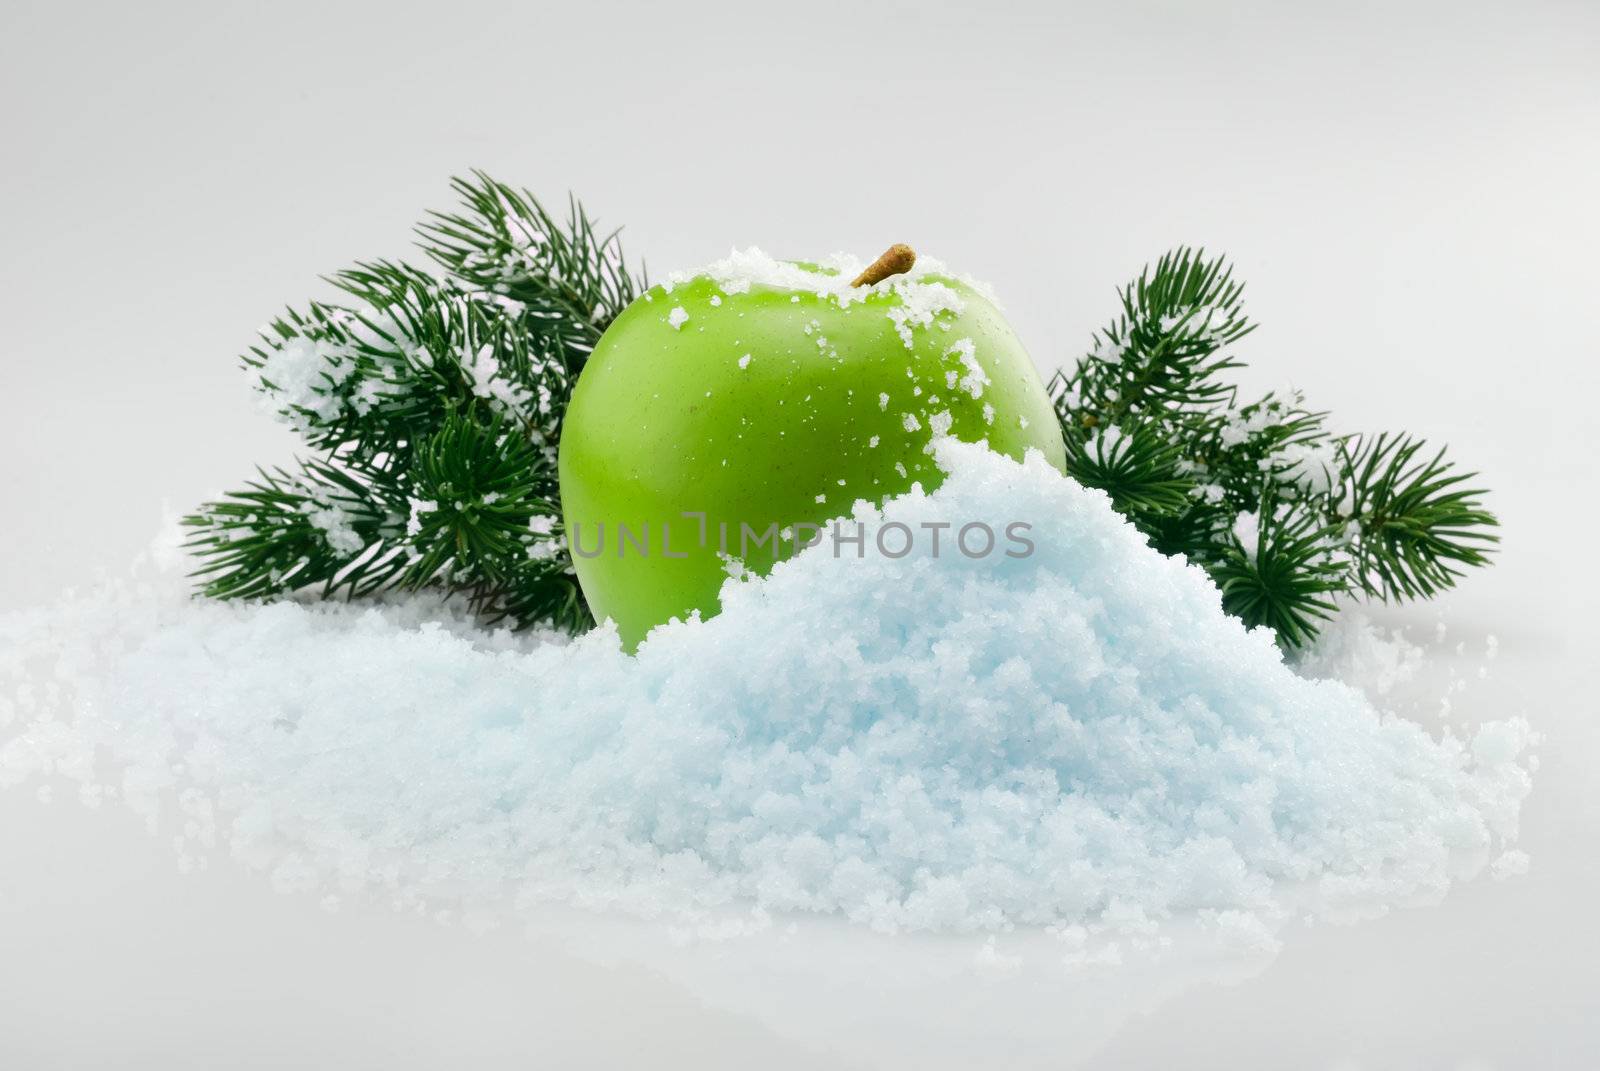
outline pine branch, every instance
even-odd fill
[[[485,597],[501,590],[516,576],[523,560],[541,542],[531,525],[550,502],[546,489],[554,482],[553,467],[544,454],[498,415],[486,421],[470,413],[447,418],[441,430],[420,446],[412,475],[412,492],[406,537],[413,557],[398,582],[413,589],[435,584]]]
[[[1453,585],[1467,567],[1488,563],[1496,518],[1482,506],[1483,491],[1464,486],[1471,478],[1409,436],[1335,437],[1325,428],[1326,414],[1307,409],[1298,395],[1243,402],[1224,374],[1241,366],[1224,348],[1255,329],[1242,310],[1243,289],[1223,260],[1182,248],[1165,256],[1120,291],[1121,314],[1094,338],[1091,352],[1050,383],[1066,446],[1067,472],[1087,485],[1105,489],[1118,509],[1164,553],[1183,555],[1209,570],[1223,592],[1225,608],[1249,624],[1269,626],[1289,648],[1309,643],[1341,594],[1397,599],[1428,597]]]
[[[421,229],[424,251],[446,270],[441,277],[400,262],[362,262],[329,278],[345,300],[287,310],[242,358],[265,402],[319,453],[296,473],[270,473],[186,518],[204,592],[216,597],[263,597],[314,587],[324,596],[432,588],[463,593],[487,618],[576,629],[589,622],[560,530],[556,445],[576,374],[600,333],[645,284],[626,267],[615,234],[601,236],[576,200],[567,223],[559,225],[534,199],[479,174],[453,184],[463,203],[458,213],[434,215]]]
[[[1255,330],[1242,311],[1242,285],[1234,282],[1223,259],[1207,261],[1202,252],[1182,248],[1168,254],[1121,291],[1122,315],[1094,337],[1095,347],[1087,359],[1094,365],[1070,383],[1092,407],[1095,422],[1116,424],[1129,414],[1192,410],[1217,403],[1231,396],[1232,388],[1217,379],[1217,375],[1238,365],[1220,350]]]
[[[495,591],[476,594],[473,607],[488,625],[507,620],[518,623],[538,622],[568,633],[578,633],[595,624],[577,582],[564,557],[565,538],[557,530],[548,545],[557,551],[546,557],[531,557],[522,564],[518,573]]]
[[[1336,608],[1327,596],[1345,590],[1345,567],[1330,554],[1329,534],[1315,508],[1304,500],[1280,503],[1277,491],[1267,484],[1256,513],[1240,515],[1250,520],[1235,525],[1233,543],[1224,547],[1218,559],[1208,570],[1222,592],[1224,609],[1242,619],[1247,625],[1270,627],[1288,647],[1301,647],[1315,637],[1321,621],[1331,618]]]
[[[192,530],[185,545],[203,562],[194,575],[204,581],[203,593],[214,598],[259,598],[310,587],[320,587],[324,596],[343,588],[356,596],[375,589],[397,572],[391,556],[374,557],[371,552],[391,536],[395,515],[380,485],[363,481],[336,466],[309,460],[295,473],[260,470],[258,480],[189,516],[182,522]]]
[[[1126,432],[1115,426],[1088,431],[1072,425],[1064,430],[1067,472],[1085,486],[1107,490],[1115,509],[1139,520],[1182,513],[1190,504],[1194,490],[1194,480],[1181,469],[1182,447],[1151,423],[1134,423]]]
[[[607,325],[648,285],[642,273],[637,280],[627,268],[617,232],[602,234],[576,199],[569,199],[567,220],[560,222],[534,197],[475,171],[472,177],[451,180],[465,210],[460,213],[429,213],[430,219],[417,227],[423,250],[454,277],[484,292],[500,295],[525,307],[527,317],[558,333],[565,345],[568,371],[575,376]]]
[[[1345,509],[1356,527],[1352,548],[1357,583],[1365,594],[1388,600],[1427,598],[1454,585],[1465,566],[1483,566],[1499,536],[1488,530],[1498,526],[1497,518],[1482,507],[1483,490],[1464,486],[1476,473],[1454,473],[1442,449],[1429,457],[1422,442],[1406,435],[1356,436],[1340,444],[1339,459],[1351,498]]]

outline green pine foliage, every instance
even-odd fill
[[[625,260],[615,232],[602,232],[575,200],[559,218],[530,196],[478,173],[454,181],[458,210],[431,214],[416,230],[428,268],[384,261],[361,263],[330,278],[339,300],[288,310],[265,328],[242,362],[268,407],[300,433],[310,453],[289,469],[272,469],[186,518],[203,593],[217,598],[264,598],[304,591],[328,597],[426,589],[463,594],[486,620],[578,631],[591,624],[562,532],[555,451],[576,376],[606,327],[648,284]],[[1423,599],[1453,585],[1466,567],[1484,564],[1497,536],[1479,491],[1443,455],[1408,435],[1334,435],[1298,395],[1242,399],[1225,374],[1239,366],[1229,347],[1254,329],[1241,308],[1242,289],[1222,260],[1179,249],[1121,290],[1122,314],[1095,337],[1093,351],[1051,383],[1072,476],[1109,494],[1112,504],[1167,554],[1183,554],[1214,577],[1229,613],[1270,628],[1291,648],[1309,642],[1341,596]]]
[[[1182,554],[1208,571],[1222,592],[1225,608],[1249,624],[1271,627],[1288,648],[1306,645],[1335,610],[1339,595],[1398,600],[1426,598],[1454,585],[1466,567],[1485,565],[1496,539],[1496,518],[1482,506],[1483,493],[1439,451],[1408,435],[1339,435],[1327,430],[1324,413],[1307,409],[1300,394],[1243,399],[1225,374],[1240,366],[1228,348],[1255,328],[1242,309],[1242,289],[1224,260],[1182,248],[1165,256],[1121,291],[1121,315],[1093,338],[1093,349],[1069,372],[1058,373],[1050,385],[1065,439],[1068,472],[1082,483],[1105,490],[1114,505],[1165,554]]]
[[[479,174],[455,181],[459,212],[434,214],[418,228],[420,245],[437,270],[387,262],[363,263],[330,278],[341,300],[288,311],[269,325],[242,361],[270,408],[297,430],[313,453],[291,470],[274,469],[185,518],[204,593],[216,597],[268,597],[306,589],[326,597],[429,588],[462,593],[485,618],[579,630],[591,621],[571,567],[560,522],[555,450],[570,393],[585,360],[607,325],[646,285],[627,265],[615,233],[602,233],[577,202],[559,219],[532,197]]]

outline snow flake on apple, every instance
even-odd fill
[[[965,308],[965,302],[956,291],[941,283],[909,281],[892,285],[893,291],[901,297],[902,304],[889,308],[888,315],[903,343],[910,350],[914,345],[913,329],[934,324],[941,313],[960,314]]]
[[[977,359],[975,343],[969,337],[958,341],[946,352],[946,356],[956,356],[962,365],[966,375],[955,373],[947,374],[947,384],[952,388],[958,385],[974,399],[981,397],[985,388],[990,382],[989,377]]]
[[[837,253],[820,261],[821,271],[810,265],[777,260],[755,247],[744,250],[732,250],[728,256],[698,271],[671,273],[661,285],[668,294],[697,277],[709,277],[726,294],[743,294],[758,286],[813,294],[844,308],[877,295],[894,294],[900,301],[885,310],[904,346],[913,348],[916,329],[937,325],[948,331],[948,319],[964,311],[966,303],[959,292],[937,276],[956,280],[987,296],[987,286],[955,274],[930,258],[919,258],[911,271],[866,286],[854,287],[849,284],[863,266],[859,258]],[[806,334],[820,329],[820,322],[807,325]],[[833,357],[825,340],[818,347]],[[790,302],[799,303],[801,293],[793,293]],[[711,305],[721,305],[720,295],[712,298]]]

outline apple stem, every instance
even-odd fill
[[[915,263],[916,254],[909,246],[899,243],[892,245],[853,280],[851,286],[870,286],[892,276],[908,272]]]

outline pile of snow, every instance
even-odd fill
[[[424,621],[419,606],[217,605],[150,591],[101,592],[1,623],[0,787],[28,782],[93,803],[114,796],[152,816],[176,808],[179,851],[201,861],[214,841],[285,889],[495,915],[552,902],[702,924],[735,918],[759,925],[787,912],[832,913],[881,931],[984,932],[1039,925],[1076,939],[1105,929],[1151,935],[1168,916],[1193,913],[1254,942],[1292,915],[1351,917],[1432,898],[1506,854],[1530,780],[1523,757],[1530,731],[1520,719],[1484,725],[1468,740],[1379,714],[1356,689],[1291,672],[1266,633],[1250,634],[1221,611],[1218,594],[1199,570],[1153,552],[1097,493],[1065,479],[1036,457],[1021,463],[948,441],[937,448],[949,478],[934,494],[912,493],[855,516],[869,523],[1032,523],[1031,557],[934,555],[925,539],[905,558],[834,556],[826,540],[761,579],[730,580],[719,617],[661,628],[630,658],[607,628],[570,643],[478,631],[462,620]]]

